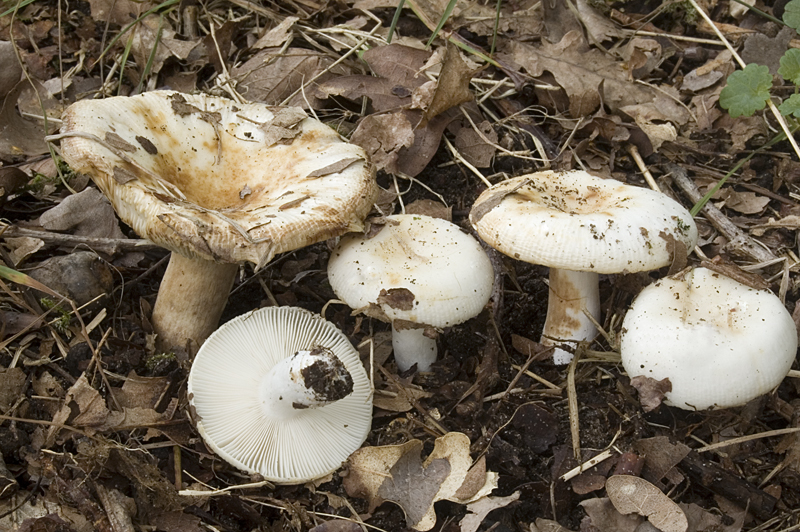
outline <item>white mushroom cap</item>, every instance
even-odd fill
[[[302,109],[238,103],[223,98],[166,91],[154,91],[135,96],[80,101],[68,107],[63,116],[61,149],[65,159],[73,169],[90,175],[114,206],[121,219],[141,236],[185,256],[229,263],[249,261],[262,268],[277,253],[292,250],[350,231],[359,231],[377,193],[373,169],[362,149],[343,140],[333,129],[307,116]]]
[[[670,264],[672,241],[679,241],[690,251],[698,239],[696,226],[687,210],[666,195],[647,189],[626,185],[611,179],[602,179],[581,171],[560,172],[544,171],[514,178],[495,185],[482,193],[471,210],[470,221],[483,240],[496,249],[513,258],[530,263],[576,271],[589,271],[604,274],[653,270]]]
[[[515,259],[550,267],[550,294],[542,341],[546,345],[558,345],[593,339],[596,333],[595,325],[585,314],[600,322],[599,310],[598,273],[622,273],[656,269],[667,265],[694,247],[699,235],[690,213],[675,201],[658,192],[592,176],[584,171],[553,172],[542,171],[498,183],[481,194],[470,211],[470,221],[482,239],[494,248]],[[553,359],[556,364],[569,363],[573,353],[559,348],[554,351]]]
[[[386,321],[404,320],[433,327],[447,327],[461,323],[479,314],[489,299],[493,284],[493,271],[490,261],[476,239],[465,233],[457,226],[445,220],[422,215],[395,215],[386,217],[386,223],[375,236],[346,235],[331,255],[328,267],[329,280],[336,294],[347,304],[358,311],[365,311]],[[427,364],[420,364],[419,369],[427,369]]]
[[[299,483],[322,477],[338,468],[345,459],[363,443],[371,427],[372,401],[370,382],[356,351],[342,332],[321,317],[303,309],[292,307],[273,307],[256,310],[227,322],[208,338],[199,351],[193,363],[188,382],[188,394],[196,416],[198,430],[210,448],[222,458],[239,468],[278,483]]]
[[[638,295],[623,322],[621,345],[622,361],[629,376],[644,376],[659,380],[669,378],[673,391],[666,393],[666,403],[685,409],[723,408],[741,405],[775,388],[787,374],[796,356],[798,341],[794,321],[779,299],[772,292],[753,289],[705,268],[698,268],[678,278],[665,278],[647,287]]]

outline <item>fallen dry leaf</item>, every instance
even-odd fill
[[[647,517],[651,523],[663,532],[686,532],[688,528],[687,518],[679,506],[652,484],[642,478],[625,475],[615,475],[606,480],[606,488],[609,498],[616,509],[623,514],[635,513]]]
[[[472,100],[473,95],[469,88],[470,81],[474,72],[463,59],[457,47],[448,41],[443,65],[430,103],[424,111],[423,119],[419,126],[424,126],[428,121],[453,107]]]
[[[21,80],[22,70],[14,50],[14,47],[10,41],[0,41],[0,63],[3,67],[0,71],[0,97],[5,97],[5,95],[12,91],[17,84]]]
[[[660,406],[664,399],[666,393],[672,391],[672,385],[668,378],[661,380],[657,380],[644,376],[636,376],[631,379],[631,384],[638,392],[640,403],[644,412],[649,412],[654,410]]]
[[[281,48],[266,48],[260,51],[243,64],[231,70],[231,76],[237,83],[237,89],[247,100],[277,105],[284,104],[305,108],[318,108],[321,104],[321,100],[315,96],[317,92],[319,84],[335,75],[347,75],[352,73],[341,64],[332,67],[333,60],[325,54],[317,51],[291,47],[285,50]],[[312,79],[316,79],[302,91],[295,93],[302,85]]]
[[[493,161],[498,140],[497,134],[489,121],[483,120],[477,126],[480,131],[480,134],[469,125],[459,128],[456,134],[454,143],[460,154],[471,164],[479,168],[488,168]]]
[[[744,515],[741,516],[741,520],[736,520],[731,524],[725,525],[721,516],[710,512],[706,510],[694,503],[682,504],[679,505],[686,515],[688,523],[688,532],[740,532],[743,524]]]
[[[188,41],[176,39],[176,33],[167,22],[157,15],[153,14],[147,16],[136,25],[134,30],[131,51],[139,68],[143,72],[149,63],[151,74],[156,74],[160,72],[165,61],[172,56],[182,61],[188,58],[194,48],[199,45],[199,41]]]
[[[725,201],[725,206],[743,214],[757,214],[763,212],[770,200],[770,198],[764,196],[760,196],[753,192],[739,192],[732,189],[733,188],[725,187],[715,197],[715,199],[721,199]]]
[[[282,20],[279,24],[268,31],[253,44],[251,48],[258,49],[282,46],[291,36],[294,24],[299,21],[299,18],[290,16]]]
[[[68,196],[57,205],[42,214],[39,219],[40,226],[50,231],[69,231],[76,235],[104,238],[125,239],[126,237],[122,232],[114,210],[107,198],[99,191],[91,186],[78,193]]]
[[[465,516],[459,523],[461,532],[476,532],[487,515],[493,510],[504,507],[519,499],[520,495],[520,491],[516,491],[507,497],[484,497],[467,505],[467,509],[470,513]]]
[[[412,409],[417,400],[429,397],[433,395],[414,385],[406,385],[399,383],[392,383],[386,390],[377,390],[373,400],[373,406],[384,410],[396,412],[406,412]]]
[[[635,532],[640,524],[645,521],[641,515],[624,515],[617,510],[608,498],[594,498],[582,501],[578,504],[583,508],[587,515],[588,524],[601,532]]]
[[[400,149],[404,147],[408,148],[414,143],[415,135],[412,124],[408,119],[407,112],[402,111],[397,113],[370,115],[359,122],[358,126],[351,137],[351,141],[364,149],[378,169],[383,169],[390,173],[395,173],[399,172],[398,161]]]
[[[436,439],[432,453],[423,462],[420,456],[422,441],[412,440],[402,445],[397,445],[361,448],[351,455],[347,462],[344,486],[349,495],[368,499],[370,512],[385,501],[394,502],[402,508],[409,527],[422,531],[431,529],[436,524],[436,515],[433,506],[434,502],[445,499],[463,503],[487,495],[496,486],[496,474],[485,473],[483,487],[475,492],[472,488],[470,499],[459,499],[457,493],[468,478],[472,462],[469,449],[469,438],[462,433],[449,433]]]
[[[634,444],[634,448],[644,459],[644,464],[642,470],[642,477],[653,483],[658,483],[684,459],[689,453],[691,449],[682,443],[676,442],[671,442],[667,436],[656,436],[658,437],[645,438],[638,441]]]
[[[46,153],[48,149],[44,140],[45,132],[43,126],[34,121],[23,118],[17,110],[17,101],[26,86],[26,82],[20,82],[4,98],[0,107],[0,159],[11,160],[18,158],[24,155],[38,155]]]
[[[156,4],[151,0],[140,1],[134,0],[88,0],[90,5],[91,12],[93,19],[123,26],[129,23],[142,13],[152,8]]]
[[[618,61],[596,49],[590,49],[584,45],[582,35],[574,31],[566,34],[560,42],[552,45],[543,39],[539,47],[515,41],[505,41],[502,57],[521,66],[532,76],[538,77],[548,70],[555,78],[556,82],[566,91],[570,102],[569,107],[570,113],[574,118],[586,116],[598,109],[601,101],[614,111],[624,106],[640,104],[652,101],[655,97],[655,90],[629,80],[627,72],[623,69]]]

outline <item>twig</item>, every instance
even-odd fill
[[[580,432],[579,425],[578,404],[575,377],[575,371],[583,350],[579,347],[575,352],[574,356],[569,365],[568,372],[567,381],[568,403],[570,427],[573,451],[575,459],[580,463],[581,459]]]
[[[46,243],[61,246],[73,246],[84,245],[94,250],[103,252],[109,255],[114,255],[122,251],[158,249],[162,248],[145,239],[119,239],[81,236],[21,228],[14,226],[7,226],[0,236],[5,237],[28,237],[40,239]]]
[[[745,233],[734,224],[717,208],[709,202],[703,207],[702,212],[717,230],[729,241],[728,245],[731,249],[757,262],[768,262],[777,258],[770,251],[760,246],[755,240]],[[703,196],[689,177],[684,169],[674,163],[668,163],[664,166],[670,173],[674,181],[692,201],[696,203],[701,200]]]

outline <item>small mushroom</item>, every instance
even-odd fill
[[[207,339],[198,352],[191,369],[188,381],[188,394],[198,430],[210,448],[221,457],[236,467],[278,483],[300,483],[322,477],[338,468],[345,459],[363,443],[371,427],[372,399],[370,383],[357,352],[344,334],[331,323],[304,309],[292,307],[269,307],[240,316],[224,324]]]
[[[787,374],[796,356],[798,342],[796,325],[779,299],[769,291],[751,288],[723,275],[704,268],[698,268],[677,276],[662,279],[642,290],[627,313],[623,323],[621,339],[622,362],[629,376],[644,376],[657,380],[670,379],[671,391],[665,394],[665,403],[690,410],[739,406],[775,388]]]
[[[331,256],[328,267],[329,281],[335,293],[352,308],[392,324],[392,341],[396,363],[401,372],[416,364],[419,371],[427,371],[438,356],[434,329],[456,325],[478,315],[489,300],[493,284],[493,271],[490,261],[476,240],[448,221],[423,215],[393,215],[385,218],[385,223],[375,235],[367,236],[354,234],[343,237]]]
[[[360,147],[347,143],[332,129],[296,108],[237,103],[223,98],[155,90],[137,96],[78,101],[65,111],[60,135],[62,155],[75,171],[89,174],[122,218],[136,233],[173,252],[153,312],[153,322],[161,347],[186,346],[188,340],[198,345],[217,327],[240,263],[249,262],[261,269],[278,253],[296,249],[350,231],[360,231],[377,192],[373,168]]]
[[[593,339],[596,329],[586,312],[598,320],[600,311],[598,274],[627,273],[657,269],[685,257],[697,242],[697,229],[688,211],[667,196],[648,189],[626,185],[611,179],[602,179],[581,171],[556,172],[544,171],[518,177],[496,184],[480,195],[470,212],[470,221],[480,236],[487,244],[514,259],[550,267],[548,310],[541,343],[552,345]],[[573,353],[556,348],[553,357],[555,364],[567,364]]]

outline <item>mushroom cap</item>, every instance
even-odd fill
[[[602,179],[581,171],[556,172],[544,171],[517,177],[497,184],[482,193],[474,204],[470,214],[470,221],[482,239],[494,248],[513,258],[535,264],[577,271],[588,271],[605,274],[653,270],[671,264],[674,246],[683,244],[690,251],[698,241],[697,229],[688,211],[665,195],[648,189],[626,185],[611,179]]]
[[[491,263],[477,240],[448,221],[423,215],[393,215],[385,218],[386,223],[375,236],[351,235],[344,236],[331,256],[328,266],[329,281],[335,293],[352,308],[365,311],[385,321],[404,320],[436,327],[446,327],[461,323],[479,314],[491,295],[494,275]]]
[[[303,109],[256,104],[239,104],[223,98],[166,91],[152,91],[135,96],[79,101],[69,107],[63,116],[61,149],[65,159],[75,171],[89,174],[113,205],[121,219],[142,236],[159,245],[189,257],[224,262],[252,262],[261,268],[276,254],[298,248],[350,231],[360,230],[377,193],[374,170],[362,149],[343,140],[333,129],[306,115]]]
[[[638,295],[623,322],[621,342],[622,362],[629,376],[644,376],[659,380],[669,378],[673,391],[666,393],[666,403],[685,409],[725,408],[744,404],[776,387],[787,374],[795,358],[798,342],[796,325],[778,297],[770,292],[751,288],[720,274],[704,268],[698,268],[678,278],[664,278],[647,287]]]
[[[201,347],[192,365],[188,382],[188,395],[195,412],[198,430],[210,448],[232,465],[278,483],[299,483],[322,477],[340,467],[341,463],[363,443],[370,429],[372,413],[372,397],[369,379],[356,351],[344,334],[331,323],[304,309],[292,307],[271,307],[257,310],[229,321],[212,334]],[[272,368],[284,359],[317,346],[331,349],[353,379],[353,392],[342,399],[321,407],[296,409],[292,416],[287,417],[280,411],[264,409],[262,390]]]

